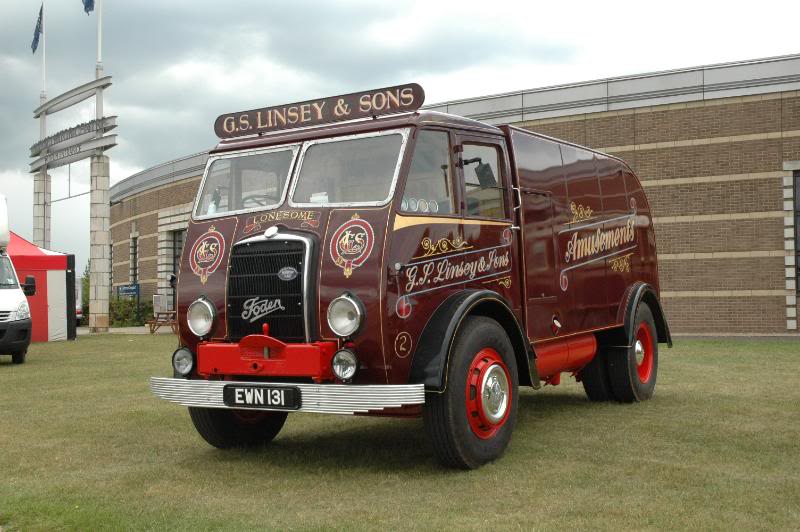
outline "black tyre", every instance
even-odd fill
[[[636,402],[649,399],[653,395],[656,382],[658,363],[658,352],[657,333],[652,313],[646,303],[641,303],[637,309],[634,322],[633,344],[630,348],[614,349],[608,351],[606,359],[609,380],[614,397],[621,402]]]
[[[27,351],[22,351],[20,352],[12,353],[12,363],[15,364],[21,364],[25,362]]]
[[[266,444],[273,440],[281,430],[287,418],[287,412],[270,412],[243,410],[236,410],[201,408],[189,407],[190,416],[197,431],[207,443],[217,448],[224,449],[235,447],[248,447]]]
[[[603,350],[599,350],[591,362],[580,371],[579,376],[585,391],[589,399],[596,402],[615,400],[607,371],[607,355]]]
[[[466,318],[459,329],[453,345],[446,375],[446,391],[441,394],[428,394],[424,411],[424,424],[438,458],[446,466],[467,469],[472,469],[502,456],[510,441],[517,415],[518,379],[516,360],[512,345],[503,328],[495,321],[489,318],[476,316]]]

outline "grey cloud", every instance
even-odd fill
[[[363,0],[344,2],[281,1],[250,0],[233,2],[201,0],[114,2],[104,1],[104,65],[115,82],[107,94],[109,108],[117,110],[119,145],[108,154],[126,167],[147,167],[215,145],[212,127],[215,116],[225,112],[393,84],[485,64],[563,60],[572,50],[505,33],[503,27],[484,27],[480,21],[454,18],[438,21],[436,29],[403,46],[383,46],[368,39],[364,30],[376,23],[394,18],[399,5]],[[32,119],[32,109],[38,105],[40,51],[32,57],[30,43],[38,10],[37,2],[15,2],[4,6],[0,26],[0,150],[0,172],[11,170],[28,171],[28,148],[38,137],[38,123]],[[48,97],[93,79],[96,13],[86,17],[78,0],[47,3]],[[262,87],[231,87],[221,92],[203,84],[193,87],[171,83],[164,73],[173,64],[191,60],[229,65],[232,72],[254,55],[309,77],[309,86],[287,87],[277,83],[267,95]],[[10,183],[0,183],[0,192],[15,196]],[[86,234],[69,241],[85,248]],[[31,203],[29,195],[20,190],[18,201]],[[263,72],[264,80],[271,80],[269,72]],[[111,176],[114,181],[126,176]]]

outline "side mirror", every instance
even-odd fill
[[[25,296],[34,296],[36,293],[36,280],[34,276],[26,276],[25,281],[22,286],[23,292]]]
[[[177,285],[178,279],[177,281],[177,276],[174,274],[169,274],[168,277],[168,281],[170,288],[175,289]]]

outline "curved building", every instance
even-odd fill
[[[428,105],[428,109],[452,113],[495,124],[508,123],[605,151],[628,161],[643,181],[653,209],[659,257],[662,297],[673,332],[680,334],[797,334],[798,224],[800,220],[800,201],[796,192],[800,184],[800,55],[795,55],[583,82]],[[191,206],[207,156],[200,153],[147,169],[118,183],[111,190],[112,283],[115,288],[138,280],[145,298],[157,293],[171,294],[166,277],[176,269]]]

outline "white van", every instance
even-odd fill
[[[7,213],[7,204],[5,196],[0,195],[0,355],[11,355],[13,363],[18,364],[23,363],[30,343],[32,325],[29,305],[26,296],[35,295],[35,278],[31,276],[26,277],[25,283],[20,285],[13,265],[6,251],[10,238]]]

